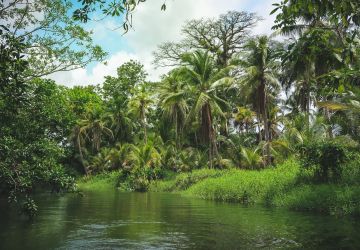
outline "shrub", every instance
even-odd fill
[[[352,152],[349,154],[349,158],[350,160],[343,166],[342,171],[342,182],[349,185],[359,185],[360,183],[360,154],[356,152]]]
[[[357,147],[350,139],[346,140],[340,137],[339,138],[323,141],[312,141],[305,144],[301,146],[300,154],[301,156],[302,165],[305,169],[313,171],[314,175],[315,181],[320,183],[331,182],[331,181],[336,182],[340,181],[342,175],[343,167],[349,161],[351,152]]]

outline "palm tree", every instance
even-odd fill
[[[277,92],[279,87],[278,81],[276,74],[279,66],[276,60],[276,52],[270,44],[269,38],[265,36],[261,36],[251,40],[247,43],[246,48],[249,51],[244,60],[240,62],[244,69],[244,73],[240,81],[240,87],[243,93],[246,96],[250,97],[253,107],[258,115],[258,119],[261,120],[264,128],[264,138],[266,145],[264,152],[265,164],[267,165],[271,163],[270,142],[271,139],[269,121],[269,116],[268,112],[271,95],[272,92]],[[260,135],[260,140],[262,140],[261,131],[259,131]]]
[[[119,143],[115,145],[117,146],[113,148],[112,148],[107,155],[106,159],[109,163],[111,169],[123,169],[129,171],[133,166],[131,158],[131,153],[136,147],[135,145],[128,143],[121,144]]]
[[[88,173],[88,167],[85,161],[83,153],[83,148],[86,147],[86,142],[89,142],[91,145],[94,153],[99,152],[102,141],[104,135],[111,137],[114,137],[111,129],[107,127],[108,121],[111,117],[107,114],[102,114],[98,111],[93,111],[86,114],[84,119],[78,120],[76,125],[73,130],[73,134],[72,136],[77,147],[80,155],[80,159],[83,166],[86,174]]]
[[[319,102],[317,103],[318,107],[332,111],[335,113],[338,112],[342,112],[348,119],[341,118],[342,121],[346,123],[347,124],[343,127],[348,127],[352,128],[347,132],[353,135],[355,137],[357,137],[359,129],[359,125],[360,105],[359,97],[350,92],[345,94],[340,98],[338,98],[332,101],[327,101]],[[332,129],[332,127],[329,128]]]
[[[346,110],[359,114],[360,112],[360,103],[359,101],[354,99],[351,99],[345,102],[333,101],[329,101],[319,102],[317,103],[319,107],[324,108],[326,107],[327,108],[333,111],[346,111]]]
[[[241,147],[241,153],[240,151],[241,157],[241,162],[240,162],[242,167],[250,169],[258,169],[262,164],[262,158],[260,153],[259,155],[259,148],[252,149],[243,147]]]
[[[131,153],[131,159],[132,159],[135,166],[141,169],[148,168],[153,168],[161,165],[161,156],[159,152],[156,148],[152,143],[153,142],[149,142],[149,143],[141,145],[137,147],[133,147],[133,149]]]
[[[181,76],[178,71],[173,71],[161,84],[158,89],[159,95],[159,104],[162,109],[165,119],[169,119],[173,122],[175,129],[175,136],[176,146],[179,147],[180,143],[180,137],[182,133],[185,123],[185,119],[189,111],[189,107],[187,101],[187,93],[188,85],[182,81]]]
[[[97,111],[93,111],[86,114],[84,119],[79,120],[78,123],[81,132],[85,137],[87,139],[91,142],[92,148],[95,153],[99,152],[103,136],[105,135],[113,138],[113,134],[112,130],[108,127],[109,121],[113,118],[108,114],[101,114]]]
[[[151,105],[153,101],[146,88],[146,87],[145,83],[136,89],[136,92],[129,102],[129,108],[130,108],[129,112],[136,116],[136,117],[140,119],[140,122],[143,130],[144,136],[144,142],[146,145],[147,141],[147,114]]]
[[[131,140],[131,136],[133,129],[133,124],[132,120],[129,116],[125,110],[119,110],[115,112],[114,112],[112,116],[113,116],[111,127],[111,130],[112,128],[114,134],[114,138],[116,142],[130,142]]]
[[[74,145],[77,149],[79,153],[81,165],[83,166],[85,174],[88,174],[88,170],[85,161],[83,152],[83,148],[85,143],[85,133],[84,128],[83,128],[79,124],[75,125],[72,131],[71,137]]]
[[[282,64],[284,73],[282,82],[285,87],[292,90],[292,100],[297,107],[306,114],[307,118],[306,125],[310,127],[310,114],[311,108],[317,100],[327,100],[327,92],[324,96],[324,89],[319,87],[321,78],[328,75],[331,71],[347,66],[347,62],[353,61],[353,55],[348,59],[346,49],[348,41],[344,40],[339,30],[335,30],[329,25],[328,20],[322,20],[317,18],[313,19],[308,19],[308,25],[293,25],[299,32],[299,38],[290,44],[284,54]],[[324,107],[324,114],[328,122],[330,122],[330,118],[328,109]],[[332,136],[331,128],[328,135]]]
[[[311,105],[315,100],[314,94],[315,68],[315,55],[312,51],[311,46],[312,46],[311,42],[307,39],[306,35],[302,35],[299,39],[289,46],[288,49],[285,53],[282,64],[284,71],[282,83],[288,91],[292,87],[294,88],[291,99],[296,102],[294,104],[298,106],[300,110],[306,113],[308,118],[308,124],[309,122],[309,116]]]
[[[223,107],[227,106],[227,102],[218,96],[218,87],[222,86],[230,82],[232,79],[227,76],[232,67],[227,67],[223,69],[218,69],[214,60],[207,52],[197,51],[193,53],[184,55],[182,59],[184,64],[187,64],[181,70],[182,74],[184,78],[190,86],[188,90],[190,98],[192,102],[192,107],[188,119],[200,120],[201,135],[204,142],[209,144],[209,155],[210,167],[212,167],[212,160],[214,155],[217,155],[216,136],[214,125],[214,117],[216,116],[224,118]]]
[[[109,155],[111,151],[111,149],[107,148],[103,148],[93,157],[92,157],[89,165],[88,168],[89,173],[94,174],[102,172],[106,170],[110,169],[110,163],[111,163],[108,158]]]
[[[244,107],[238,107],[237,110],[237,112],[233,114],[233,115],[235,126],[237,126],[240,130],[241,131],[245,130],[246,133],[248,133],[250,128],[252,128],[254,124],[255,118],[256,116],[254,112],[248,108]]]

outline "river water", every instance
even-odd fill
[[[55,196],[43,195],[37,197],[39,208],[38,216],[34,220],[30,221],[10,210],[4,205],[0,206],[0,249],[257,249],[360,249],[360,220],[353,218],[339,218],[328,216],[251,206],[246,207],[239,204],[221,203],[185,197],[178,194],[144,193],[127,193],[111,190],[86,193],[83,197],[76,195]]]

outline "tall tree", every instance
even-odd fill
[[[189,119],[193,119],[200,120],[202,138],[204,142],[208,143],[209,147],[209,155],[210,167],[212,167],[213,155],[217,156],[218,152],[216,142],[216,132],[214,126],[214,117],[224,117],[223,109],[227,104],[227,102],[219,97],[217,93],[219,87],[229,83],[232,79],[228,77],[231,67],[227,67],[219,70],[216,66],[216,63],[214,59],[208,52],[197,51],[183,56],[183,62],[188,65],[181,69],[185,78],[191,87],[189,90],[189,95],[192,100],[192,107],[189,115]]]
[[[275,47],[271,46],[271,42],[268,37],[262,36],[251,40],[246,44],[246,48],[249,52],[244,56],[244,60],[241,62],[244,69],[243,75],[241,76],[240,85],[241,89],[246,96],[251,99],[253,107],[261,119],[264,130],[265,150],[264,149],[265,164],[267,165],[271,163],[270,141],[271,139],[269,121],[269,105],[271,92],[278,90],[278,85],[277,72],[279,64],[276,60],[277,53]],[[260,135],[261,139],[261,131],[259,131]]]
[[[22,73],[26,79],[32,79],[38,77],[45,76],[55,72],[72,70],[83,67],[89,63],[94,61],[103,60],[106,54],[99,46],[93,44],[91,32],[86,30],[69,16],[69,11],[72,7],[71,1],[55,0],[43,0],[39,1],[19,0],[13,0],[11,1],[0,1],[0,17],[3,30],[1,34],[1,38],[7,34],[22,40],[25,46],[23,52],[29,64],[28,69]]]
[[[192,52],[195,50],[204,50],[209,52],[215,59],[217,66],[222,67],[228,66],[231,58],[242,49],[244,44],[250,33],[252,26],[253,28],[259,19],[254,13],[231,11],[221,16],[217,19],[206,19],[192,20],[186,23],[182,30],[184,37],[185,38],[178,43],[168,42],[160,45],[157,52],[155,52],[155,62],[160,66],[178,65],[181,61],[181,55],[186,52]]]
[[[149,93],[145,83],[142,83],[144,84],[138,86],[134,95],[129,102],[129,112],[141,121],[140,122],[143,132],[143,136],[144,142],[146,145],[148,136],[147,133],[147,115],[151,107],[151,104],[153,104],[153,100],[150,94]]]
[[[113,133],[110,127],[110,118],[109,114],[104,113],[100,110],[94,109],[86,113],[83,119],[78,120],[76,125],[73,130],[73,134],[72,135],[74,143],[79,152],[81,162],[84,168],[84,171],[87,175],[88,171],[87,161],[85,160],[84,149],[86,150],[87,146],[91,147],[93,154],[98,153],[102,144],[104,136],[111,138],[113,138]]]
[[[169,76],[164,79],[160,84],[158,89],[159,93],[159,104],[162,109],[163,113],[164,119],[170,119],[174,125],[175,131],[175,137],[176,145],[179,146],[180,144],[180,139],[185,122],[186,117],[188,114],[189,107],[187,97],[188,84],[181,78],[181,72],[178,70],[174,70],[176,71],[171,72]]]
[[[143,84],[147,76],[143,65],[139,62],[131,60],[123,64],[117,69],[117,76],[114,77],[110,76],[106,77],[101,90],[104,99],[108,110],[113,114],[114,122],[112,128],[113,129],[115,142],[131,142],[131,135],[133,127],[133,123],[130,118],[128,112],[128,104],[131,99],[136,93],[135,91],[138,85]]]

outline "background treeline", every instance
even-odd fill
[[[112,171],[121,171],[121,181],[128,189],[146,191],[152,180],[162,178],[169,172],[186,172],[202,168],[225,168],[260,169],[274,167],[291,157],[301,162],[303,177],[314,183],[339,183],[358,184],[360,158],[358,154],[360,106],[359,85],[360,81],[359,8],[357,1],[285,1],[275,6],[277,15],[274,27],[275,33],[292,37],[274,40],[274,36],[258,36],[250,31],[260,19],[253,13],[232,11],[213,19],[192,20],[183,25],[181,41],[162,44],[154,54],[156,65],[173,67],[159,82],[149,82],[140,62],[131,61],[120,66],[116,76],[109,76],[98,86],[66,88],[40,77],[59,70],[69,70],[106,56],[101,49],[91,44],[90,35],[73,21],[66,20],[68,29],[56,27],[59,19],[69,6],[51,5],[46,1],[40,2],[49,8],[58,7],[58,17],[54,11],[44,20],[35,21],[32,12],[19,11],[19,7],[1,5],[3,19],[8,9],[15,8],[8,16],[18,21],[1,26],[0,145],[0,190],[13,201],[21,200],[31,215],[37,209],[30,195],[38,187],[50,187],[51,191],[75,190],[74,178],[68,176],[89,175]],[[45,34],[40,32],[36,41],[34,33],[30,33],[23,20],[30,20],[47,30],[54,28],[53,40],[40,39]],[[351,181],[343,178],[344,167],[354,177]],[[59,45],[58,30],[65,43]],[[76,52],[79,46],[84,46],[84,53]]]

